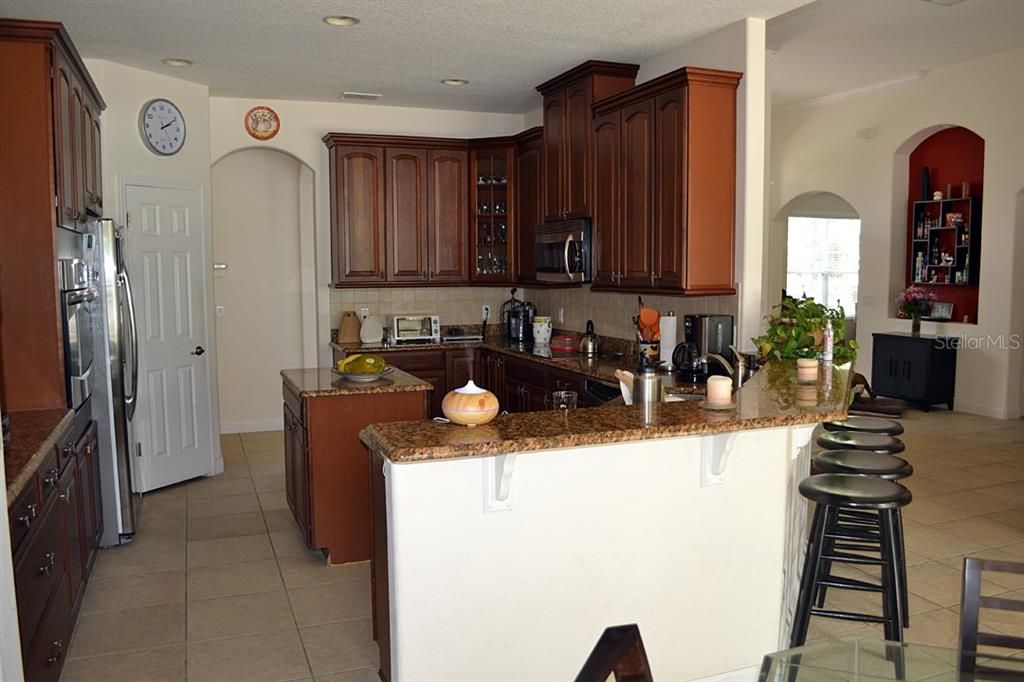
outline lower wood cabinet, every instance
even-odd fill
[[[323,550],[332,565],[371,559],[370,474],[367,450],[359,440],[358,433],[371,423],[427,419],[427,391],[370,394],[299,396],[286,383],[283,387],[285,437],[286,495],[290,509],[305,538],[307,548]]]
[[[916,337],[908,334],[890,333],[875,333],[873,337],[872,370],[871,384],[874,392],[880,395],[898,398],[917,404],[926,410],[933,404],[945,403],[951,411],[954,403],[958,338],[924,336]]]
[[[87,422],[83,416],[56,439],[57,445],[30,476],[24,489],[9,508],[15,586],[25,679],[43,682],[59,680],[72,634],[73,624],[83,599],[95,558],[98,539],[102,532],[102,503],[99,479],[99,456],[95,422]]]

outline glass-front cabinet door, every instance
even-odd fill
[[[471,277],[473,281],[499,284],[513,283],[515,279],[514,240],[513,180],[511,176],[514,158],[514,146],[507,146],[472,150],[471,205],[473,231]]]

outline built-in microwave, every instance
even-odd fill
[[[591,264],[591,224],[587,219],[538,225],[535,229],[535,255],[536,277],[539,281],[552,282],[590,282],[592,277]]]

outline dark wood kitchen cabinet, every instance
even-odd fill
[[[469,252],[468,248],[469,232],[469,193],[468,152],[464,149],[431,149],[428,153],[428,281],[435,283],[465,283],[469,281]]]
[[[594,104],[592,129],[595,151],[595,209],[594,214],[595,290],[648,291],[672,294],[707,295],[735,293],[734,268],[735,233],[736,93],[741,73],[686,67]]]
[[[588,61],[538,86],[537,90],[543,95],[543,153],[544,175],[542,204],[544,221],[556,221],[577,218],[590,217],[592,208],[592,104],[597,101],[633,87],[638,65],[593,61]]]
[[[543,160],[543,129],[535,126],[516,137],[516,158],[514,178],[515,214],[512,224],[514,228],[514,237],[518,245],[518,257],[516,265],[518,274],[518,281],[528,283],[536,281],[535,250],[535,227],[543,222],[542,198],[544,177]]]
[[[310,540],[310,519],[308,461],[309,457],[306,430],[300,417],[295,414],[297,410],[301,415],[301,405],[295,410],[296,397],[286,394],[283,412],[285,447],[286,498],[288,506],[304,540],[309,546]]]
[[[91,490],[94,463],[99,461],[87,452],[96,443],[96,426],[83,411],[58,433],[38,435],[40,441],[47,435],[55,441],[35,470],[28,473],[25,485],[8,509],[11,526],[11,543],[22,655],[26,680],[58,681],[72,635],[73,624],[81,605],[92,569],[96,543],[96,520],[93,509],[102,507],[99,492]],[[32,431],[28,423],[38,424],[39,417],[15,412],[12,416],[12,429],[16,435]]]
[[[516,143],[513,138],[494,138],[472,141],[470,155],[470,211],[472,215],[470,237],[470,273],[472,281],[491,284],[511,284],[515,282],[517,270],[518,218],[517,191]]]
[[[335,286],[375,284],[413,285],[465,283],[469,281],[469,200],[468,143],[464,140],[328,133],[323,140],[329,151],[330,162],[332,258],[332,278]]]
[[[927,411],[931,405],[945,403],[951,411],[954,403],[958,337],[913,336],[909,334],[891,333],[874,333],[873,338],[872,365],[872,387],[876,394],[902,399],[920,406]]]
[[[91,209],[85,191],[84,163],[88,154],[96,177],[100,177],[98,152],[88,152],[93,133],[105,104],[66,31],[59,23],[0,19],[0,64],[4,65],[4,90],[2,118],[6,132],[0,157],[0,206],[7,219],[2,227],[3,244],[17,247],[0,249],[0,340],[6,407],[10,411],[56,409],[67,406],[64,368],[62,318],[56,273],[56,226],[81,227]]]
[[[428,279],[428,191],[427,186],[428,164],[428,149],[387,148],[385,152],[385,216],[387,252],[387,281],[394,282],[411,281],[420,282]]]
[[[333,282],[356,283],[382,283],[388,278],[385,269],[385,149],[381,146],[340,144],[330,147],[330,157],[332,272]]]

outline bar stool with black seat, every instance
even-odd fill
[[[847,431],[826,431],[817,438],[817,445],[828,450],[855,450],[893,454],[897,454],[905,450],[905,445],[901,440],[885,434]]]
[[[799,491],[806,498],[816,503],[805,559],[790,642],[791,647],[802,646],[805,642],[811,615],[851,621],[883,624],[885,640],[902,641],[902,599],[900,591],[896,537],[896,511],[912,500],[911,492],[898,483],[870,476],[843,474],[821,474],[806,478],[799,484]],[[882,593],[882,615],[839,611],[816,606],[815,598],[821,585],[833,588]],[[876,565],[881,567],[881,582],[877,584],[864,580],[838,577],[822,570],[825,561],[832,564]],[[878,514],[879,530],[877,536],[866,530],[836,527],[836,518],[839,511],[872,511]],[[840,543],[855,543],[859,541],[878,542],[880,551],[878,558],[860,553],[841,551]]]
[[[883,434],[896,437],[904,433],[904,428],[899,422],[892,420],[877,417],[857,416],[849,416],[845,419],[827,421],[822,424],[825,430],[835,432],[851,432]]]
[[[883,453],[851,450],[824,450],[812,460],[813,470],[820,473],[843,474],[871,476],[893,481],[905,479],[913,474],[913,466],[903,458]],[[895,513],[895,538],[897,553],[897,564],[901,603],[902,623],[905,628],[910,625],[902,515],[902,511],[898,508]],[[845,510],[838,511],[832,530],[845,526],[880,534],[879,515],[871,511]],[[880,535],[877,542],[859,542],[856,547],[840,544],[838,548],[862,551],[871,547],[881,552]],[[818,607],[823,607],[828,585],[821,584],[815,600]],[[827,560],[823,565],[823,571],[828,572],[832,566]],[[831,541],[826,553],[833,549]]]

